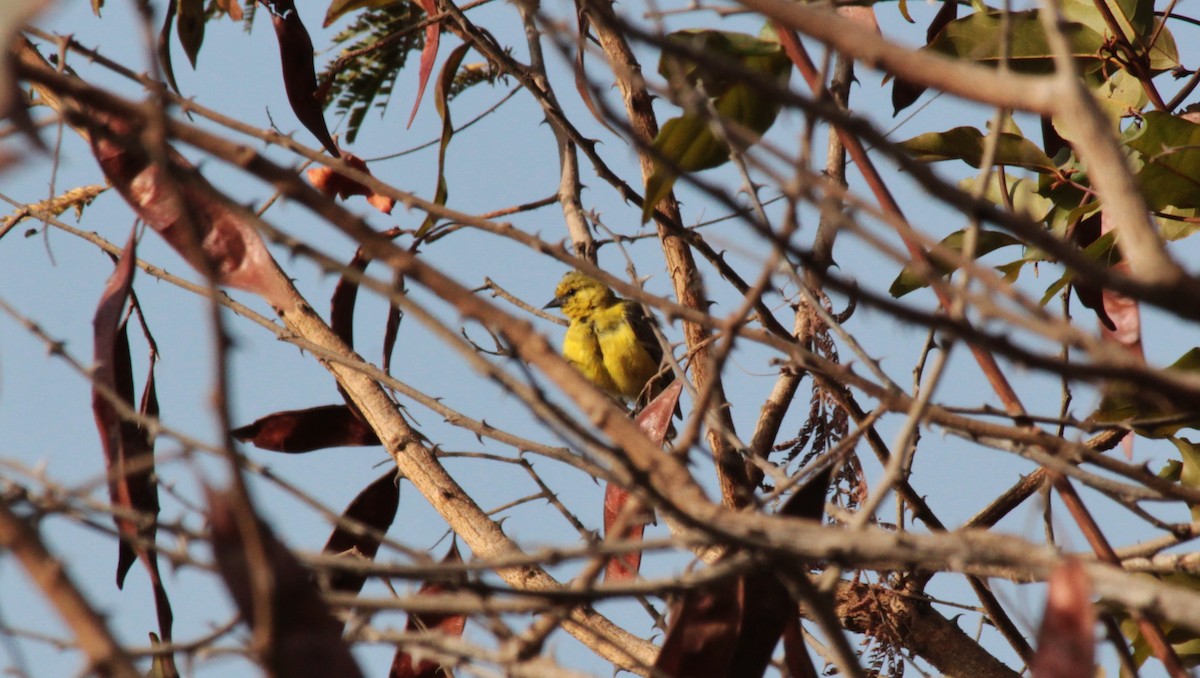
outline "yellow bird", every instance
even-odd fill
[[[620,298],[604,284],[580,272],[573,271],[566,274],[555,289],[555,298],[544,308],[560,308],[570,321],[564,340],[562,350],[564,357],[597,386],[608,393],[643,404],[674,376],[669,373],[647,391],[646,384],[659,373],[663,352],[648,318],[639,304]]]

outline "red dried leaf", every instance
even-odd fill
[[[440,633],[460,638],[465,628],[466,616],[457,613],[437,614],[426,613],[409,615],[405,631],[414,632],[419,631]],[[389,674],[389,678],[447,678],[448,672],[435,662],[422,660],[418,661],[400,645],[397,649]],[[419,595],[434,595],[455,590],[456,586],[452,582],[440,581],[430,581],[424,583],[419,590]],[[462,562],[461,556],[455,543],[441,562],[445,564],[456,564]]]
[[[770,571],[748,573],[745,575],[743,604],[736,647],[729,675],[744,676],[762,676],[769,665],[773,651],[789,624],[798,623],[799,611],[788,590]],[[824,515],[825,499],[832,475],[832,465],[813,475],[781,508],[780,515],[818,520]]]
[[[152,469],[152,452],[149,458],[150,468],[140,469],[135,464],[145,464],[149,445],[136,423],[123,420],[105,392],[114,395],[131,408],[133,399],[133,377],[124,315],[131,291],[136,259],[135,232],[131,232],[129,239],[99,301],[93,322],[94,338],[95,385],[93,389],[93,411],[102,442],[111,501],[117,507],[157,514],[158,510],[156,490],[145,491]],[[154,537],[154,526],[143,527],[134,519],[117,515],[113,517],[119,533],[127,539],[120,540],[116,578],[118,588],[123,587],[124,580],[137,555],[132,540],[142,536]],[[144,505],[140,507],[134,505],[135,495]],[[132,464],[135,471],[128,471]]]
[[[94,336],[95,385],[93,389],[93,409],[102,444],[111,502],[117,507],[152,519],[143,522],[127,516],[115,515],[113,519],[122,538],[119,542],[116,582],[120,589],[134,561],[140,558],[148,571],[155,597],[160,634],[169,641],[172,635],[173,616],[169,600],[158,569],[156,552],[136,544],[140,541],[152,543],[156,536],[156,517],[159,512],[157,486],[154,481],[153,440],[146,427],[121,418],[113,404],[101,391],[108,391],[132,407],[134,393],[132,369],[126,324],[123,320],[126,306],[131,296],[136,258],[135,230],[133,231],[102,294],[93,320]],[[138,411],[146,416],[157,417],[158,411],[152,361]],[[173,658],[167,655],[162,662],[174,671]]]
[[[1095,672],[1095,643],[1094,632],[1096,621],[1090,582],[1082,566],[1077,560],[1068,559],[1051,573],[1044,617],[1038,633],[1038,648],[1031,665],[1031,678],[1091,678]]]
[[[340,152],[330,134],[324,118],[322,102],[318,95],[318,86],[313,58],[314,48],[309,34],[299,16],[293,0],[258,0],[270,11],[279,46],[285,90],[290,104],[298,119],[318,140],[333,157],[340,157]]]
[[[1139,305],[1136,300],[1103,287],[1076,281],[1073,286],[1082,303],[1096,313],[1099,323],[1101,336],[1120,345],[1140,360],[1144,360],[1144,350],[1142,342]],[[1102,209],[1099,213],[1089,216],[1078,224],[1073,236],[1081,247],[1085,247],[1116,229]],[[1126,435],[1121,442],[1126,457],[1132,460],[1134,436]],[[1128,262],[1119,261],[1111,265],[1111,271],[1125,273],[1129,271]]]
[[[604,530],[606,537],[612,536],[617,522],[623,522],[624,527],[615,538],[627,540],[641,540],[645,526],[655,521],[653,510],[638,506],[633,507],[635,515],[625,516],[632,496],[621,487],[610,483],[606,486],[604,502]],[[672,421],[682,389],[682,383],[677,381],[670,384],[637,414],[635,422],[657,445],[662,446]],[[641,551],[632,551],[611,559],[606,564],[604,576],[605,581],[621,581],[635,578],[640,569],[642,555]]]
[[[359,286],[356,278],[343,274],[339,280],[331,297],[330,324],[331,328],[349,347],[353,348],[354,342],[353,325],[354,313]],[[364,248],[359,248],[352,259],[346,266],[347,271],[353,271],[359,274],[363,273],[371,259]]]
[[[676,412],[679,398],[683,387],[681,382],[674,381],[663,389],[656,397],[641,410],[635,420],[638,425],[656,445],[660,446],[664,444],[673,416]]]
[[[313,186],[327,196],[336,196],[343,200],[349,197],[357,195],[366,196],[369,203],[382,212],[390,214],[395,204],[395,200],[375,193],[364,185],[328,167],[321,166],[307,170],[306,175]],[[364,160],[350,153],[343,153],[342,159],[354,168],[367,174],[371,174]]]
[[[419,67],[419,80],[417,93],[407,126],[410,128],[417,112],[434,65],[439,47],[441,27],[441,21],[428,24],[425,29],[425,43],[421,55]],[[436,0],[416,0],[428,17],[432,17],[437,14]]]
[[[325,405],[301,410],[281,411],[263,417],[251,424],[234,430],[230,433],[241,442],[250,442],[262,449],[289,453],[306,452],[333,447],[379,445],[380,441],[370,427],[347,405]]]
[[[640,540],[644,533],[645,525],[655,522],[653,511],[641,506],[631,507],[637,514],[625,516],[631,495],[617,484],[608,483],[605,490],[604,507],[604,533],[607,539],[613,537],[614,526],[622,517],[625,527],[615,538],[626,540]],[[634,579],[639,572],[642,555],[641,550],[628,552],[612,558],[605,564],[604,581],[621,581]]]
[[[385,334],[383,339],[382,362],[382,368],[385,372],[390,373],[391,362],[395,344],[398,338],[398,333],[402,315],[398,306],[389,303],[385,325]],[[402,292],[404,288],[404,276],[402,272],[397,270],[394,277],[393,288]]]
[[[788,625],[797,622],[799,611],[788,590],[770,570],[758,570],[718,583],[709,590],[688,592],[672,610],[670,626],[655,668],[674,678],[703,678],[707,676],[762,676],[770,663],[771,655]],[[781,511],[781,515],[820,519],[833,468],[826,468],[816,474],[790,498]],[[731,549],[725,557],[737,552]]]
[[[213,551],[217,567],[243,619],[250,627],[269,621],[270,629],[255,628],[257,637],[269,639],[269,645],[259,649],[269,675],[293,678],[361,677],[362,673],[341,637],[342,625],[330,613],[308,571],[256,516],[238,516],[236,501],[229,495],[207,490]],[[243,530],[248,523],[257,525],[253,535],[246,535]],[[256,603],[268,602],[270,609],[264,613],[256,609]],[[255,584],[268,587],[256,596]],[[262,553],[263,559],[247,556]],[[267,572],[253,572],[260,567]]]
[[[177,152],[167,148],[168,169],[153,163],[138,141],[130,122],[101,111],[90,110],[88,120],[93,152],[104,174],[140,217],[152,227],[197,270],[207,271],[205,257],[213,263],[221,284],[256,293],[276,308],[286,310],[294,304],[289,282],[279,270],[257,231]]]
[[[655,663],[655,670],[674,678],[721,678],[736,675],[730,671],[736,649],[744,599],[743,576],[720,582],[709,590],[688,592],[671,610],[671,622],[661,650]]]
[[[1141,335],[1140,314],[1138,301],[1107,289],[1101,291],[1101,304],[1104,313],[1109,320],[1109,325],[1101,321],[1101,332],[1104,337],[1116,342],[1140,359],[1144,359],[1144,354]],[[1101,237],[1115,229],[1115,225],[1111,223],[1106,213],[1102,209],[1100,220],[1100,233]],[[1125,260],[1112,265],[1112,270],[1123,273],[1129,273],[1129,265]]]
[[[382,535],[389,529],[397,512],[400,493],[395,470],[390,470],[358,494],[342,514],[343,518],[361,523]],[[332,532],[322,552],[329,554],[347,553],[350,557],[359,557],[369,560],[374,559],[381,541],[381,537],[358,530],[339,526]],[[364,576],[341,570],[330,578],[331,590],[358,594],[365,582]]]
[[[168,83],[173,91],[181,93],[177,83],[173,68],[173,63],[171,53],[171,35],[176,18],[178,0],[168,0],[163,23],[158,36],[156,49],[159,62]]]
[[[788,621],[783,633],[784,663],[787,668],[791,678],[820,678],[808,652],[804,639],[800,622],[798,618],[793,618]]]
[[[825,508],[825,499],[830,485],[833,469],[831,465],[815,474],[799,488],[792,495],[779,510],[779,514],[792,517],[819,520],[824,516]]]

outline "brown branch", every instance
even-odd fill
[[[709,330],[698,323],[684,322],[683,327],[688,349],[694,356],[690,364],[692,379],[697,391],[710,394],[708,416],[715,419],[715,425],[709,419],[707,437],[715,462],[723,503],[735,509],[748,505],[753,492],[742,458],[733,448],[724,432],[735,431],[719,371],[712,365]],[[650,95],[641,76],[641,66],[613,20],[613,7],[610,0],[579,0],[577,11],[586,12],[616,77],[638,152],[643,181],[647,181],[655,171],[655,158],[646,151],[658,133],[658,126]],[[667,268],[680,306],[707,312],[708,301],[688,243],[670,224],[682,223],[679,207],[672,192],[655,207],[670,221],[655,219]]]
[[[79,648],[88,658],[92,669],[99,675],[120,678],[140,678],[141,674],[110,632],[104,619],[86,599],[67,573],[62,561],[47,551],[36,531],[30,525],[15,514],[6,502],[0,502],[0,547],[16,557],[35,586],[58,612],[64,622],[76,636]]]

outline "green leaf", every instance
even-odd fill
[[[928,49],[956,58],[994,65],[1004,56],[1001,46],[1003,31],[1001,14],[997,12],[979,12],[951,22],[929,44]],[[1049,73],[1054,71],[1053,53],[1048,44],[1037,10],[1009,13],[1009,29],[1011,37],[1007,55],[1009,67],[1016,71],[1028,73]],[[1064,28],[1071,55],[1089,61],[1088,69],[1100,67],[1099,53],[1105,42],[1102,34],[1081,23],[1068,23]]]
[[[643,208],[643,222],[648,220],[658,202],[667,196],[680,173],[705,170],[725,164],[729,157],[730,150],[717,132],[705,111],[689,112],[665,122],[652,144],[660,159],[656,159],[656,168],[648,180]],[[665,53],[658,68],[671,83],[672,91],[679,93],[685,87],[702,86],[723,125],[736,125],[756,139],[771,127],[780,109],[779,102],[764,98],[751,84],[708,72],[698,64]],[[728,56],[749,70],[772,77],[784,85],[790,79],[791,63],[779,43],[743,34],[705,30],[674,33],[669,38],[683,41],[707,52]]]
[[[924,272],[924,267],[913,264],[904,267],[888,290],[892,296],[898,298],[918,289],[928,286],[929,278]],[[981,257],[1001,247],[1020,244],[1019,240],[1010,235],[997,231],[980,230],[976,245],[976,257]],[[962,254],[966,230],[959,230],[949,235],[939,243],[940,248],[948,249],[960,254]],[[946,275],[957,269],[957,265],[944,256],[939,257],[936,252],[929,252],[929,259],[940,275]]]
[[[1140,385],[1115,379],[1107,385],[1099,407],[1090,417],[1095,421],[1105,423],[1126,423],[1131,425],[1137,434],[1150,438],[1170,437],[1183,428],[1197,428],[1200,424],[1200,412],[1193,408],[1184,407],[1159,394],[1150,392]],[[1165,369],[1177,373],[1200,374],[1200,346],[1190,350]],[[1183,471],[1187,473],[1187,459]]]
[[[1137,175],[1149,207],[1158,211],[1169,206],[1180,208],[1200,208],[1200,125],[1185,120],[1164,112],[1152,111],[1146,113],[1140,126],[1131,129],[1126,140],[1128,147],[1138,152],[1143,165]]]
[[[1158,623],[1165,637],[1185,667],[1191,668],[1200,664],[1200,636],[1187,629],[1175,627],[1166,623]],[[1134,619],[1125,616],[1120,623],[1121,633],[1130,640],[1134,666],[1139,667],[1153,654],[1148,643],[1142,634],[1140,627]],[[1195,592],[1200,590],[1200,576],[1183,572],[1177,572],[1165,575],[1142,574],[1137,576],[1151,577],[1167,584]],[[1129,674],[1122,670],[1121,677],[1126,678]]]
[[[1110,267],[1121,260],[1120,252],[1116,245],[1116,231],[1111,231],[1098,238],[1083,250],[1084,257]],[[1068,270],[1049,287],[1039,303],[1044,306],[1066,285],[1074,280],[1074,271]]]
[[[318,78],[321,83],[329,83],[329,93],[325,101],[331,101],[336,111],[347,115],[345,139],[349,143],[353,143],[367,113],[374,107],[383,112],[390,100],[395,79],[404,66],[410,52],[421,49],[424,44],[424,31],[410,30],[426,17],[424,13],[412,4],[407,2],[393,4],[356,15],[350,25],[335,36],[334,44],[344,44],[343,53],[352,52],[358,56],[345,62],[342,57],[327,66]]]
[[[1155,20],[1153,0],[1105,0],[1105,4],[1115,19],[1123,35],[1139,52],[1143,52],[1155,29]],[[1069,20],[1078,22],[1103,35],[1110,35],[1111,31],[1105,18],[1099,11],[1094,0],[1068,0],[1062,4],[1063,15]],[[1149,65],[1152,71],[1170,70],[1178,65],[1178,55],[1175,41],[1165,27],[1160,33],[1150,53]]]
[[[902,142],[898,145],[910,153],[918,160],[929,162],[948,160],[962,160],[977,168],[981,167],[987,139],[981,131],[975,128],[963,126],[954,128],[944,132],[925,133]],[[1007,132],[1000,132],[993,165],[1011,165],[1046,173],[1054,173],[1057,167],[1041,148],[1021,135]]]
[[[180,41],[194,69],[195,68],[204,37],[205,27],[205,15],[204,0],[179,0],[179,6],[176,26]]]
[[[1185,487],[1194,489],[1200,487],[1200,447],[1186,438],[1172,438],[1171,442],[1177,447],[1181,456],[1181,466],[1179,482]],[[1200,520],[1200,505],[1188,504],[1193,520]]]
[[[1200,208],[1182,209],[1169,206],[1160,211],[1162,216],[1156,216],[1155,220],[1158,225],[1163,238],[1169,241],[1181,240],[1200,230],[1200,222],[1184,220],[1188,219],[1195,220],[1200,214]],[[1177,218],[1168,218],[1172,216]]]
[[[402,0],[333,0],[329,6],[324,20],[323,27],[328,27],[342,17],[352,12],[363,9],[376,9],[399,3]]]

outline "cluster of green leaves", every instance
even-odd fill
[[[701,64],[668,51],[663,51],[658,71],[668,82],[673,100],[685,110],[683,115],[667,120],[652,144],[658,158],[656,169],[647,182],[642,221],[649,220],[655,205],[668,194],[680,173],[714,168],[730,160],[730,148],[718,125],[733,125],[756,140],[771,127],[780,109],[780,102],[764,98],[755,84],[710,69]],[[792,63],[771,31],[760,38],[740,33],[709,30],[689,30],[669,34],[669,39],[701,53],[727,58],[748,70],[775,79],[785,85],[790,78]],[[706,101],[720,119],[715,121],[707,106],[696,105],[696,101]]]
[[[1150,103],[1145,85],[1149,78],[1179,66],[1176,44],[1170,32],[1155,22],[1153,0],[1104,0],[1122,35],[1117,39],[1097,4],[1091,0],[1066,0],[1061,8],[1068,21],[1065,32],[1070,51],[1085,80],[1118,130],[1126,117],[1136,120],[1121,133],[1149,205],[1168,239],[1185,238],[1197,229],[1190,220],[1200,207],[1200,126],[1165,112],[1140,112]],[[1052,157],[1010,121],[996,133],[992,165],[1022,169],[1037,176],[992,176],[980,192],[991,201],[1042,224],[1065,241],[1079,223],[1100,209],[1089,189],[1087,167],[1066,150]],[[1046,75],[1056,68],[1038,10],[1007,14],[985,10],[941,24],[924,49],[948,56],[993,65],[1004,59],[1011,70]],[[920,135],[899,144],[917,159],[927,161],[959,160],[980,168],[990,139],[978,129],[958,126],[947,131]],[[899,297],[925,285],[922,274],[909,266],[896,279],[891,292]],[[1020,259],[998,267],[1008,278],[1015,279],[1026,262],[1046,260],[1046,253],[1028,246]],[[1102,242],[1080,242],[1086,255],[1110,264],[1117,262],[1110,238]],[[974,253],[978,257],[996,249],[1022,243],[988,237]],[[1069,272],[1048,287],[1043,303],[1072,281]],[[942,241],[944,247],[961,253],[961,230]],[[1069,140],[1072,131],[1053,122],[1052,133]],[[941,258],[938,272],[945,274],[955,269]],[[966,180],[963,189],[978,190],[975,180]]]
[[[342,56],[328,65],[318,78],[329,87],[326,99],[338,112],[347,115],[345,133],[346,142],[353,143],[368,111],[374,106],[383,113],[389,103],[396,77],[407,61],[410,52],[422,50],[424,43],[424,31],[417,27],[425,18],[425,13],[411,3],[403,2],[365,11],[357,15],[351,23],[334,38],[335,44],[343,45]]]

